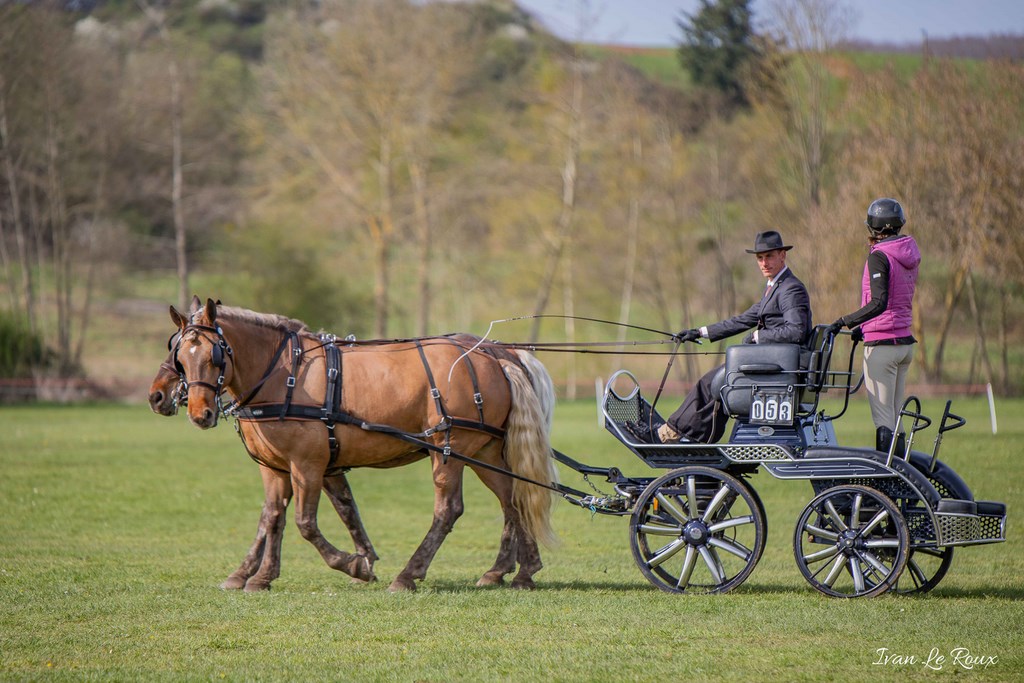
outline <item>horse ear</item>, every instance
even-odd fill
[[[193,314],[199,310],[202,306],[202,302],[197,295],[194,295],[192,301],[190,305],[189,313]]]
[[[208,320],[211,325],[216,321],[217,304],[213,300],[208,298],[206,305],[205,313]]]
[[[182,314],[171,304],[169,311],[172,322],[180,329],[184,329],[187,325],[188,319]]]

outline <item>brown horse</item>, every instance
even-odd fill
[[[223,589],[267,590],[280,573],[280,551],[285,523],[286,508],[293,494],[290,473],[265,466],[261,461],[269,455],[267,440],[259,438],[254,423],[239,421],[239,433],[247,450],[259,465],[265,493],[265,498],[255,539],[241,564],[222,584]],[[372,565],[378,558],[363,526],[345,474],[340,472],[324,477],[323,487],[351,536],[357,553],[367,559],[366,565],[356,578],[360,580],[374,580]],[[169,342],[170,353],[160,366],[149,390],[149,402],[153,411],[164,416],[174,416],[182,399],[184,386],[178,369],[175,365],[174,348],[180,333],[176,333]],[[285,321],[281,323],[305,332],[306,326],[297,321]],[[194,314],[202,305],[196,297],[191,308]],[[299,423],[290,421],[284,424],[299,428]]]
[[[512,587],[533,588],[533,575],[542,567],[537,543],[554,540],[550,524],[551,495],[546,488],[518,480],[491,468],[504,469],[531,481],[550,484],[556,477],[548,438],[553,400],[550,379],[538,361],[524,352],[474,349],[467,336],[339,346],[341,360],[330,380],[329,344],[306,332],[297,335],[301,350],[292,358],[282,357],[288,333],[279,317],[218,305],[209,299],[205,307],[187,318],[171,307],[171,316],[181,332],[175,355],[188,383],[188,418],[204,430],[216,424],[223,392],[255,413],[284,405],[327,406],[332,395],[339,397],[332,414],[338,418],[330,431],[321,420],[299,421],[300,429],[287,426],[291,420],[273,419],[253,422],[257,437],[268,444],[265,466],[289,471],[296,495],[295,519],[302,535],[315,546],[328,565],[351,574],[366,564],[363,556],[338,550],[325,539],[317,527],[317,507],[324,475],[342,467],[398,467],[430,456],[436,494],[433,521],[423,541],[391,585],[390,590],[414,590],[416,579],[424,579],[431,560],[463,511],[462,474],[467,464],[500,501],[505,520],[498,557],[477,585],[498,584],[520,564]],[[329,430],[336,440],[336,449],[328,440]]]

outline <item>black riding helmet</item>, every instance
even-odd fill
[[[865,223],[873,236],[897,235],[906,221],[902,207],[898,201],[888,198],[881,198],[876,200],[869,206]]]

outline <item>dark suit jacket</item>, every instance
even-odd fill
[[[803,344],[810,334],[812,327],[812,317],[808,291],[804,284],[793,274],[792,270],[787,269],[771,289],[769,293],[745,312],[727,320],[707,326],[710,341],[716,341],[755,328],[759,330],[758,335],[758,343],[794,343]]]

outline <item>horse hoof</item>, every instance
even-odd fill
[[[246,582],[245,578],[232,575],[227,578],[219,587],[223,590],[240,590],[245,586]]]
[[[514,579],[511,585],[512,589],[532,590],[536,589],[536,585],[532,579]]]
[[[388,589],[388,592],[392,593],[407,592],[416,592],[416,586],[413,581],[400,578],[396,578],[391,584]]]
[[[269,591],[271,587],[270,582],[259,580],[261,581],[257,581],[250,580],[246,582],[244,592],[252,592]]]
[[[363,578],[363,576],[352,576],[350,579],[351,584],[358,585],[373,583],[377,582],[377,577],[372,571],[372,569],[369,569],[369,574],[367,578]]]
[[[360,555],[354,558],[349,564],[346,571],[353,579],[364,582],[371,582],[376,580],[372,567],[372,562],[368,557]]]
[[[497,575],[486,574],[475,583],[477,587],[501,586],[505,583],[503,575]]]

